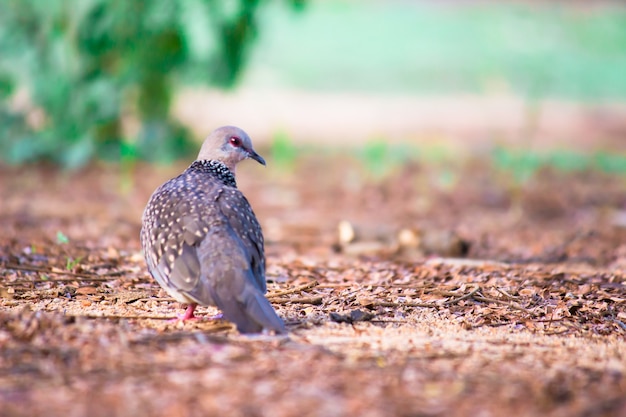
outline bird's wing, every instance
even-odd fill
[[[237,233],[228,223],[225,227],[217,227],[210,230],[206,238],[200,244],[198,252],[202,271],[202,282],[200,287],[207,290],[215,304],[223,313],[226,319],[236,324],[239,331],[243,333],[254,333],[266,329],[281,333],[286,331],[283,322],[278,316],[270,303],[259,289],[249,261],[248,249],[242,245]]]
[[[149,269],[154,278],[175,298],[182,302],[192,302],[186,297],[182,297],[178,294],[188,292],[196,288],[199,282],[201,271],[199,259],[197,253],[197,247],[211,227],[210,220],[214,217],[210,211],[215,211],[214,204],[198,204],[199,201],[204,201],[215,196],[218,189],[214,187],[190,190],[184,182],[184,177],[180,176],[161,186],[152,196],[144,214],[141,236],[142,244]],[[210,300],[203,300],[202,304],[211,304]]]
[[[261,292],[265,293],[267,287],[265,273],[264,241],[262,231],[257,219],[248,201],[245,197],[239,190],[232,188],[224,188],[216,200],[219,209],[228,223],[236,237],[241,243],[245,249],[254,279],[254,283]]]

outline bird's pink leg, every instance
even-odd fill
[[[177,319],[172,319],[175,321],[182,321],[182,322],[194,320],[201,320],[205,319],[210,320],[217,320],[223,317],[222,313],[213,316],[203,317],[198,317],[194,314],[197,304],[189,304],[187,308],[183,314],[178,315]]]
[[[197,304],[191,303],[193,304],[189,304],[184,314],[183,315],[179,315],[178,319],[184,322],[184,321],[191,320],[196,320],[198,319],[194,314]]]

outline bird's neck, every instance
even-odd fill
[[[229,168],[227,165],[220,161],[214,160],[196,160],[190,165],[189,170],[199,172],[203,174],[207,174],[212,176],[229,186],[237,188],[235,177],[234,169]]]

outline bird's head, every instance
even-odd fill
[[[250,137],[242,129],[232,126],[223,126],[213,131],[204,141],[198,155],[197,160],[215,160],[224,163],[234,174],[236,164],[245,159],[250,158],[255,160],[263,165],[267,165],[265,161],[253,148]]]

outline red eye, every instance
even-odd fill
[[[234,136],[232,137],[231,137],[229,141],[231,145],[235,147],[239,147],[241,146],[241,142],[240,138]]]

